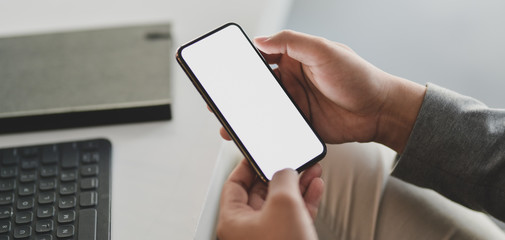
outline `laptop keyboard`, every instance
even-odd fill
[[[0,149],[0,240],[23,239],[47,240],[66,239],[91,240],[110,239],[110,225],[111,143],[104,139],[90,140]]]

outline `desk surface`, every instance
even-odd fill
[[[166,58],[172,62],[173,119],[169,121],[50,131],[18,134],[0,135],[0,147],[65,141],[101,137],[109,139],[113,143],[112,210],[112,239],[141,239],[147,237],[151,239],[192,239],[200,216],[221,141],[218,134],[219,124],[215,117],[207,110],[204,102],[180,69],[171,55]],[[118,9],[117,2],[93,0],[86,1],[58,2],[58,7],[46,1],[29,0],[21,3],[14,1],[0,1],[0,35],[5,36],[37,32],[119,25],[133,23],[170,21],[173,25],[173,35],[177,46],[226,22],[234,21],[242,25],[249,35],[269,34],[279,29],[289,8],[290,0],[269,1],[266,8],[267,0],[259,1],[192,1],[130,0]]]

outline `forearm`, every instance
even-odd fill
[[[420,186],[430,188],[455,201],[474,209],[488,212],[501,220],[505,220],[505,159],[505,111],[501,110],[491,109],[476,100],[433,85],[429,85],[423,104],[406,146],[393,173],[397,177]]]

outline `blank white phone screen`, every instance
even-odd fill
[[[217,107],[267,179],[271,180],[274,173],[285,168],[296,169],[320,155],[324,152],[324,146],[296,108],[241,30],[235,25],[229,25],[223,29],[182,49],[180,54],[204,89]]]

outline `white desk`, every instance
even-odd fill
[[[169,121],[29,133],[4,135],[0,135],[0,147],[54,142],[101,137],[109,139],[113,143],[112,210],[112,239],[118,240],[139,239],[192,239],[202,208],[221,140],[218,134],[219,124],[213,115],[207,111],[204,102],[185,75],[176,64],[174,56],[170,55],[167,60],[172,61],[173,119]],[[290,0],[269,1],[265,0],[253,1],[215,0],[210,1],[142,0],[119,1],[83,0],[76,1],[58,0],[30,0],[20,1],[0,0],[0,35],[4,36],[38,32],[118,25],[134,23],[170,21],[173,25],[173,35],[175,39],[175,47],[226,22],[233,21],[239,23],[251,36],[272,33],[281,27],[290,5]]]

